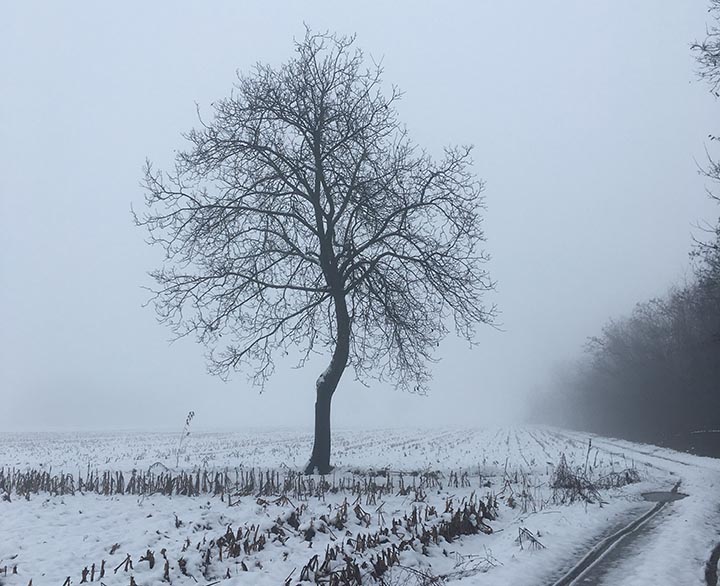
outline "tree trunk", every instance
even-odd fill
[[[322,184],[324,175],[321,153],[321,136],[319,131],[314,138],[313,146],[315,161],[315,217],[320,239],[320,262],[325,279],[331,293],[335,312],[335,346],[329,366],[320,376],[316,383],[315,424],[315,433],[313,450],[309,461],[305,469],[305,474],[312,474],[316,471],[322,475],[330,472],[331,425],[330,427],[331,400],[348,362],[350,347],[350,337],[351,321],[349,316],[345,294],[344,283],[339,272],[334,247],[334,223],[327,217],[323,208],[320,204]],[[324,112],[321,107],[320,127],[322,127]],[[332,199],[327,200],[332,203]]]
[[[316,471],[320,474],[326,474],[330,472],[331,430],[330,420],[331,410],[331,400],[348,362],[350,343],[350,321],[345,300],[343,296],[336,296],[335,301],[337,332],[337,340],[331,361],[327,369],[321,374],[316,383],[315,424],[315,432],[313,450],[309,461],[305,469],[305,474],[312,474]]]
[[[320,474],[326,474],[330,472],[331,430],[330,420],[331,410],[331,402],[334,389],[332,391],[318,381],[317,392],[315,407],[315,427],[314,444],[312,454],[305,471],[306,474],[313,474],[316,470]]]

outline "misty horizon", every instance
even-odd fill
[[[499,306],[498,328],[479,326],[475,348],[451,335],[440,346],[428,397],[399,392],[386,383],[364,388],[347,373],[333,402],[333,425],[339,428],[376,426],[481,425],[525,421],[532,396],[553,384],[553,370],[582,355],[584,343],[610,319],[629,315],[636,303],[660,296],[692,276],[689,253],[703,225],[717,222],[717,206],[707,198],[708,179],[701,175],[718,104],[698,77],[690,44],[704,34],[708,17],[706,6],[647,1],[631,5],[590,6],[556,2],[557,12],[531,2],[511,7],[468,3],[456,12],[404,4],[353,13],[336,6],[266,8],[228,3],[169,11],[160,6],[144,7],[141,19],[131,11],[85,3],[69,6],[26,4],[10,7],[0,26],[1,68],[8,83],[2,98],[0,257],[2,323],[0,399],[4,413],[2,431],[49,430],[177,430],[190,409],[195,411],[197,429],[242,429],[267,426],[312,428],[314,385],[329,356],[316,356],[301,370],[289,358],[276,361],[276,373],[261,395],[239,371],[226,383],[207,373],[203,346],[188,339],[169,344],[170,332],[157,323],[144,289],[161,256],[144,242],[145,233],[133,225],[131,209],[142,210],[141,168],[146,157],[167,167],[174,150],[184,148],[181,133],[198,126],[196,110],[207,115],[213,102],[229,95],[237,71],[248,72],[256,62],[278,65],[293,55],[293,39],[302,38],[305,28],[357,35],[357,46],[383,63],[385,84],[397,84],[404,93],[397,110],[413,139],[434,156],[447,144],[474,144],[474,173],[485,182],[484,248],[492,257],[486,268],[498,287],[484,299]]]

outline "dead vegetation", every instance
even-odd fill
[[[311,521],[310,528],[314,530],[299,530],[306,508],[301,505],[284,518],[279,518],[271,528],[261,533],[255,525],[233,531],[229,526],[222,536],[209,542],[203,552],[205,578],[212,578],[210,569],[212,561],[249,555],[263,549],[268,542],[278,541],[283,544],[294,536],[312,542],[316,532],[330,533],[335,545],[328,545],[323,553],[314,554],[298,572],[298,581],[327,584],[331,586],[354,586],[370,582],[384,584],[391,568],[401,568],[402,553],[411,550],[427,555],[431,547],[452,543],[458,536],[493,533],[487,522],[495,519],[497,514],[497,500],[489,494],[483,501],[473,493],[467,498],[457,500],[451,497],[446,500],[444,511],[439,512],[435,507],[426,504],[414,505],[410,513],[398,518],[392,518],[387,525],[377,530],[360,531],[340,538],[331,530],[343,531],[348,523],[349,511],[353,511],[360,527],[370,527],[370,514],[362,508],[359,497],[351,504],[346,500],[330,514]],[[427,580],[416,583],[441,583],[428,581],[430,575],[406,568],[410,578]],[[382,505],[375,510],[382,522]],[[293,571],[284,584],[292,584]],[[243,560],[240,564],[244,571],[248,569]]]
[[[584,469],[579,467],[574,468],[569,465],[563,452],[551,478],[550,485],[553,490],[553,502],[557,504],[564,504],[582,501],[589,503],[603,503],[599,490],[614,488],[619,488],[628,484],[639,482],[640,478],[639,472],[634,467],[608,473],[595,479],[591,479],[591,474],[587,473],[587,463]]]
[[[327,494],[346,493],[350,495],[368,495],[368,504],[374,504],[377,498],[397,492],[404,495],[415,493],[416,500],[424,500],[424,490],[444,488],[445,475],[434,471],[407,473],[384,470],[367,473],[361,472],[315,477],[305,475],[289,469],[271,470],[238,467],[219,470],[200,469],[176,472],[151,467],[148,471],[133,470],[129,475],[120,471],[88,471],[85,475],[34,469],[0,468],[0,494],[9,501],[13,493],[28,498],[32,495],[43,493],[58,496],[91,493],[107,496],[116,495],[148,496],[156,494],[168,496],[196,496],[207,495],[218,496],[232,505],[234,499],[244,496],[280,496],[298,499],[322,497]],[[468,472],[450,472],[447,486],[469,487],[471,483]]]
[[[162,466],[152,466],[145,471],[88,471],[75,474],[33,469],[0,468],[0,493],[8,502],[14,494],[29,500],[36,494],[64,495],[81,494],[151,496],[214,496],[233,508],[248,497],[274,520],[270,526],[254,523],[216,528],[175,516],[175,530],[184,527],[199,534],[186,539],[181,551],[150,550],[126,553],[117,542],[104,551],[115,558],[93,560],[93,564],[79,564],[72,583],[98,582],[108,573],[124,575],[133,583],[133,569],[156,569],[156,578],[168,583],[188,577],[197,582],[214,583],[239,573],[261,570],[266,557],[258,554],[273,545],[296,551],[298,543],[310,550],[306,561],[293,569],[283,583],[290,586],[305,582],[335,586],[357,586],[364,583],[397,586],[434,585],[488,571],[501,563],[486,549],[485,554],[463,555],[451,550],[451,545],[461,536],[493,533],[492,522],[497,518],[500,503],[524,513],[538,512],[549,504],[602,503],[601,490],[617,488],[641,480],[635,466],[608,472],[590,460],[590,444],[583,465],[573,467],[562,453],[556,466],[549,462],[542,478],[502,461],[493,463],[498,473],[487,475],[487,469],[447,471],[346,470],[323,476],[307,476],[287,468],[265,470],[242,467],[174,472]],[[434,550],[456,561],[453,571],[438,576],[426,568],[408,564],[408,555],[431,556]],[[544,550],[540,534],[520,526],[516,542],[521,550]],[[401,496],[407,504],[404,514],[385,506],[389,498]],[[440,498],[436,495],[456,489],[466,496]],[[321,514],[310,500],[322,502],[324,510]],[[528,466],[537,468],[535,461],[524,460]],[[473,486],[485,495],[479,497]]]
[[[159,560],[163,570],[162,581],[169,583],[180,576],[213,581],[232,577],[230,567],[241,573],[263,568],[261,562],[254,556],[272,544],[284,546],[290,539],[308,541],[310,548],[318,533],[329,535],[333,543],[327,545],[323,551],[313,554],[303,566],[294,568],[283,584],[287,586],[305,582],[335,586],[359,586],[363,584],[442,584],[451,576],[435,576],[428,571],[403,566],[403,552],[414,552],[428,557],[431,548],[442,548],[443,555],[457,558],[452,578],[456,578],[487,570],[499,564],[489,552],[482,556],[463,556],[446,550],[460,536],[493,533],[489,522],[495,520],[498,513],[498,501],[489,493],[483,500],[474,493],[464,498],[447,497],[443,510],[424,503],[417,503],[408,514],[384,520],[382,504],[373,510],[383,527],[370,529],[370,513],[363,509],[360,495],[351,503],[346,499],[329,513],[318,518],[311,517],[305,504],[296,505],[287,497],[279,497],[271,503],[259,496],[256,502],[261,508],[270,505],[287,507],[270,528],[262,530],[258,523],[234,529],[228,525],[224,532],[210,540],[206,535],[194,543],[187,539],[179,556],[171,557],[164,548],[157,555],[150,548],[136,558],[127,552],[109,566],[113,574],[129,574],[130,583],[136,586],[134,572],[142,563],[152,570]],[[106,559],[80,568],[80,583],[101,582],[106,574]],[[183,552],[194,549],[200,553],[200,565],[190,568]],[[109,547],[110,557],[119,552],[120,544]],[[66,585],[74,582],[73,576],[67,576]],[[0,569],[7,575],[8,567]]]

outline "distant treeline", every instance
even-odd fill
[[[585,357],[577,364],[563,372],[551,395],[542,398],[539,415],[543,420],[604,434],[691,450],[720,457],[720,223],[708,243],[697,244],[694,254],[694,274],[690,284],[675,288],[663,297],[638,304],[629,317],[609,321],[598,336],[590,338]]]
[[[539,398],[536,415],[539,419],[609,435],[650,442],[720,457],[720,221],[694,251],[694,272],[689,284],[674,289],[663,297],[638,304],[630,316],[608,322],[599,335],[590,339],[585,358],[577,365],[564,371],[553,392]],[[700,79],[706,82],[713,97],[720,97],[720,0],[710,0],[709,13],[711,20],[706,29],[706,38],[692,44]],[[720,185],[720,159],[710,157],[704,172],[715,185]],[[711,144],[717,145],[720,137],[714,133],[710,138]],[[720,202],[720,190],[716,189],[713,197]]]

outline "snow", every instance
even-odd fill
[[[705,586],[704,567],[712,549],[720,540],[720,460],[694,456],[648,445],[639,445],[624,441],[597,438],[592,441],[608,451],[621,452],[647,465],[652,465],[666,472],[673,480],[681,482],[680,490],[690,496],[669,505],[652,522],[651,538],[642,540],[642,549],[635,558],[624,560],[605,576],[603,584],[630,584],[637,586],[664,584],[680,584]]]
[[[670,489],[679,481],[688,498],[668,504],[650,521],[635,556],[620,561],[604,576],[605,584],[702,584],[703,568],[712,548],[719,539],[720,461],[629,442],[556,429],[538,428],[338,431],[333,437],[334,474],[326,479],[335,490],[316,490],[317,497],[291,490],[284,496],[251,494],[183,496],[80,493],[57,495],[47,493],[11,494],[9,501],[0,498],[0,573],[5,586],[62,585],[69,575],[72,585],[81,583],[82,570],[96,564],[96,583],[102,559],[106,562],[103,584],[128,586],[131,575],[138,586],[162,585],[165,549],[172,584],[283,584],[291,574],[290,584],[298,584],[302,569],[312,557],[339,543],[361,564],[401,538],[390,532],[377,547],[358,552],[348,541],[377,531],[417,509],[428,528],[448,519],[446,503],[451,498],[455,510],[472,498],[497,497],[498,517],[486,522],[494,532],[462,536],[424,548],[417,544],[400,552],[399,563],[384,576],[389,583],[412,583],[413,571],[446,576],[448,582],[465,585],[550,584],[564,574],[598,542],[653,507],[641,498],[641,492]],[[86,477],[88,473],[123,472],[127,480],[133,470],[158,474],[174,473],[179,434],[5,434],[0,434],[0,466],[6,471],[40,470]],[[312,447],[312,435],[288,429],[253,433],[193,433],[183,442],[179,465],[186,472],[274,472],[280,479],[300,469]],[[635,466],[642,482],[601,491],[602,502],[561,504],[549,482],[562,453],[570,466],[594,478]],[[203,552],[229,529],[267,536],[265,548],[220,561],[214,552],[209,566],[203,567]],[[327,523],[348,502],[348,521],[341,530]],[[543,546],[517,542],[520,529],[527,529]],[[393,490],[373,495],[367,486],[392,481]],[[139,559],[149,550],[155,553],[155,566]],[[134,569],[118,568],[129,553]],[[352,510],[356,503],[369,515],[362,519]],[[186,560],[186,576],[180,571],[179,558]],[[280,527],[285,536],[282,540],[272,530]]]

